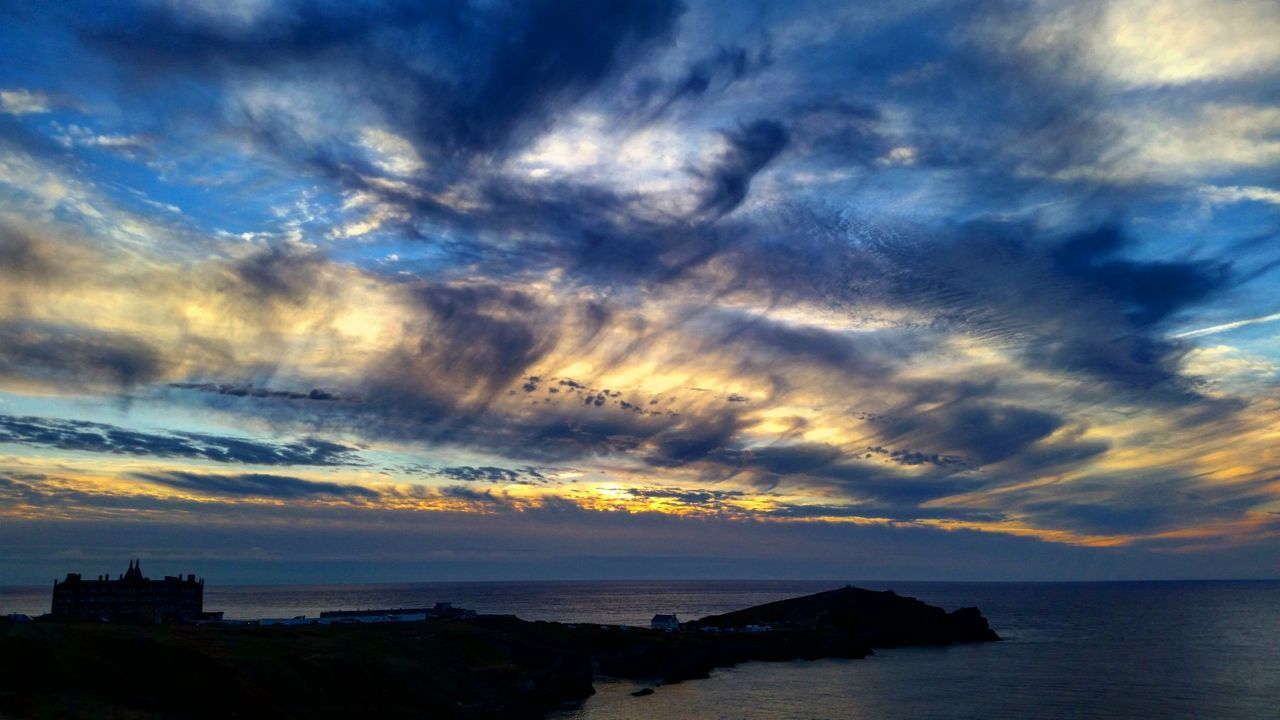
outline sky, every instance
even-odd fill
[[[1109,579],[1278,577],[1280,563],[1280,6],[1271,0],[904,2],[570,1],[140,0],[136,2],[0,2],[0,584],[44,583],[67,572],[115,573],[136,556],[152,574],[195,572],[219,583],[577,578]]]

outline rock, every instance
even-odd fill
[[[952,642],[969,642],[998,641],[1002,639],[989,627],[988,622],[976,606],[954,610],[948,617],[950,637]]]
[[[753,626],[784,630],[815,632],[829,636],[862,639],[869,647],[885,647],[999,640],[977,608],[966,608],[950,613],[916,599],[900,596],[891,591],[878,592],[847,586],[840,589],[789,599],[693,621],[688,624],[691,628],[743,629]]]

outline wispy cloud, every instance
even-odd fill
[[[0,415],[0,442],[12,443],[66,450],[168,458],[181,457],[216,461],[263,465],[351,465],[359,462],[355,449],[335,442],[313,438],[305,438],[291,443],[275,443],[254,439],[195,432],[149,432],[133,430],[107,424],[75,420]]]
[[[869,537],[927,566],[937,546],[970,563],[1003,550],[1041,559],[1103,546],[1136,569],[1178,554],[1184,576],[1249,543],[1275,543],[1265,517],[1275,506],[1276,346],[1261,333],[1227,333],[1275,321],[1280,108],[1275,99],[1277,14],[1268,4],[1207,1],[833,6],[812,0],[756,8],[728,2],[329,3],[256,0],[198,8],[182,2],[139,2],[88,15],[66,7],[0,9],[0,427],[15,517],[161,522],[165,511],[262,534],[296,519],[386,548],[382,520],[416,537],[438,521],[496,553],[557,546],[544,532],[666,551],[666,532],[725,548],[764,547],[777,568],[840,538]],[[1240,318],[1200,328],[1195,318]]]
[[[51,106],[50,99],[43,93],[22,89],[0,90],[0,113],[15,115],[37,114],[50,112]]]
[[[1272,313],[1265,315],[1259,316],[1181,332],[1172,336],[1183,339],[1195,338],[1227,332],[1238,328],[1280,320],[1280,313]]]

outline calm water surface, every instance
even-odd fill
[[[1280,719],[1280,583],[932,584],[892,583],[893,589],[945,607],[979,605],[1006,642],[943,648],[886,650],[867,660],[748,664],[716,672],[711,679],[658,688],[653,696],[634,698],[629,693],[640,686],[632,682],[598,683],[596,697],[554,717],[598,720],[649,717],[776,719],[843,718],[1225,718]]]
[[[947,608],[978,605],[1006,642],[945,648],[885,650],[866,660],[747,664],[716,672],[711,679],[661,687],[648,698],[629,695],[641,685],[623,681],[597,683],[597,696],[552,716],[558,719],[613,720],[627,718],[756,719],[865,718],[1280,718],[1280,582],[1058,583],[931,583],[854,581],[861,587],[895,590]],[[632,582],[460,583],[336,586],[209,587],[205,608],[226,610],[228,617],[285,617],[339,608],[420,606],[446,600],[487,613],[512,613],[528,619],[644,624],[656,612],[677,612],[684,620],[841,585],[833,582]],[[47,612],[50,588],[0,588],[0,612]]]

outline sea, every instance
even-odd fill
[[[947,609],[978,606],[1004,641],[937,648],[885,649],[866,659],[752,663],[716,670],[710,678],[657,687],[652,695],[637,697],[630,693],[654,684],[620,680],[598,680],[596,696],[551,713],[556,720],[610,720],[681,717],[698,720],[807,720],[821,718],[974,718],[1035,718],[1041,720],[1112,718],[1280,719],[1280,581],[1004,583],[848,581],[858,587],[899,592]],[[428,606],[442,600],[483,613],[513,614],[529,620],[574,621],[646,626],[655,613],[676,613],[683,620],[843,586],[843,581],[626,581],[480,582],[289,586],[213,586],[206,589],[205,608],[225,611],[227,618],[268,618],[318,615],[321,610]],[[39,614],[49,610],[50,588],[0,587],[0,612]]]

